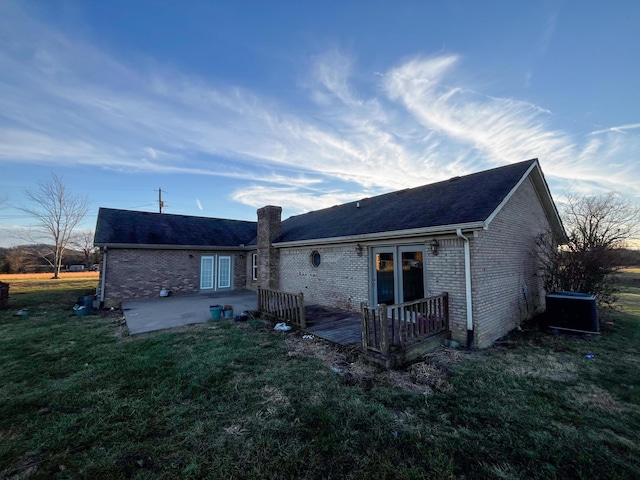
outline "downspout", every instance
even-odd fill
[[[103,252],[103,258],[101,272],[101,283],[99,305],[100,309],[104,307],[105,289],[106,272],[107,262],[107,248],[105,245]]]
[[[474,336],[473,314],[471,282],[470,248],[469,238],[462,234],[462,231],[459,227],[456,231],[457,236],[464,240],[464,253],[465,275],[466,304],[467,320],[467,348],[469,349],[473,348]]]

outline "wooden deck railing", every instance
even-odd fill
[[[258,309],[261,313],[284,322],[288,322],[301,329],[306,329],[306,323],[304,301],[304,297],[302,293],[297,294],[278,291],[259,287],[257,294],[257,305]]]
[[[364,350],[380,353],[384,355],[394,348],[403,348],[443,332],[449,330],[448,294],[444,293],[440,295],[395,305],[388,305],[382,304],[372,307],[365,303],[361,303],[362,317],[362,341]]]

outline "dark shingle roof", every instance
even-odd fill
[[[256,222],[167,214],[134,211],[104,208],[100,208],[97,223],[94,242],[97,245],[114,245],[118,244],[141,245],[209,246],[214,247],[237,247],[241,244],[247,244],[256,237],[257,226]]]
[[[275,243],[342,237],[434,227],[485,222],[538,159],[534,159],[411,189],[402,190],[292,217],[282,222],[282,233]],[[236,247],[242,244],[256,246],[257,222],[244,221],[100,208],[96,228],[95,245],[164,245],[187,246]],[[565,235],[558,219],[559,236]],[[556,209],[550,200],[549,209]],[[538,180],[545,184],[541,176]]]
[[[285,242],[348,236],[460,224],[485,221],[489,217],[537,159],[534,159],[473,174],[419,187],[399,191],[361,200],[357,202],[353,202],[289,218],[283,222],[281,235],[275,242]]]

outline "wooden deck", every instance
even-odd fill
[[[305,305],[305,312],[307,324],[305,332],[343,346],[352,345],[362,345],[362,329],[361,314],[358,312],[350,312],[331,309],[317,305]]]
[[[370,311],[366,323],[368,327],[367,344],[363,345],[363,313],[338,310],[317,305],[304,305],[301,297],[299,308],[304,325],[297,326],[304,332],[342,346],[356,347],[370,360],[388,368],[396,368],[414,360],[437,348],[443,340],[450,337],[448,322],[447,293],[439,296],[389,307],[384,306],[382,316],[378,310],[382,307],[368,308],[376,312],[376,318],[372,317]],[[432,312],[431,305],[428,310],[412,312],[416,304],[422,309],[422,304],[439,300],[437,312],[446,316],[442,318]],[[375,328],[373,320],[380,322],[380,316],[385,319],[386,335],[381,335],[380,327]],[[279,319],[280,310],[270,313]],[[381,349],[380,340],[383,336],[385,349]],[[291,313],[289,308],[281,311],[285,313]],[[284,321],[292,321],[288,317]],[[416,320],[412,321],[414,313]]]

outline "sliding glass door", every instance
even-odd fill
[[[416,249],[416,247],[400,247],[399,250],[402,264],[401,285],[402,296],[401,294],[402,303],[420,299],[425,297],[425,289],[423,257],[424,254],[422,249]]]
[[[383,303],[388,305],[412,301],[425,297],[424,246],[395,246],[393,247],[381,247],[373,249],[372,288],[374,303],[379,304]]]
[[[374,251],[375,273],[374,283],[375,299],[375,304],[381,304],[383,303],[388,305],[396,303],[395,260],[396,255],[394,249],[388,249],[376,248]]]

